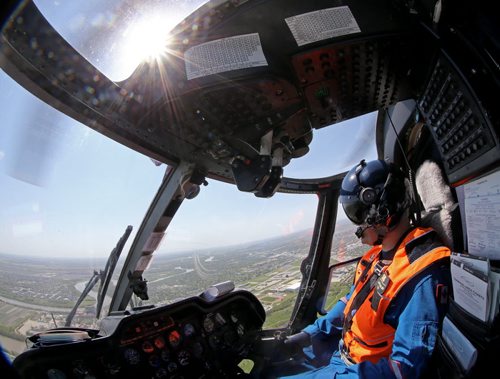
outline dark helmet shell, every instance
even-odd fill
[[[355,224],[360,225],[364,223],[369,224],[385,224],[390,227],[397,222],[407,205],[407,194],[404,173],[393,164],[380,160],[375,160],[368,162],[362,160],[359,164],[352,168],[345,176],[342,183],[339,200],[348,218]]]

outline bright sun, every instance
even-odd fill
[[[162,17],[158,15],[150,16],[143,15],[129,26],[123,34],[122,53],[121,64],[124,71],[133,71],[143,60],[158,59],[166,53],[168,41],[169,33],[176,23],[175,21],[168,17]]]
[[[158,57],[166,51],[166,40],[171,27],[165,21],[158,17],[145,20],[143,20],[132,27],[130,38],[130,45],[134,49],[137,56],[145,58],[154,58]]]

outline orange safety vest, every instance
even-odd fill
[[[432,239],[435,233],[431,228],[415,228],[406,235],[398,247],[392,260],[387,262],[379,261],[380,253],[382,249],[381,245],[375,246],[364,255],[357,266],[354,282],[355,286],[353,293],[346,305],[344,312],[344,319],[351,321],[344,324],[343,340],[344,344],[344,352],[352,362],[357,363],[367,360],[376,363],[381,357],[389,357],[391,353],[395,330],[392,326],[384,323],[384,316],[388,307],[397,294],[409,280],[435,262],[450,257],[450,249],[437,243],[425,243]],[[350,308],[366,282],[376,279],[375,284],[357,310]],[[375,270],[379,275],[371,278]],[[417,247],[421,245],[427,246],[427,249]],[[355,315],[348,319],[348,313]]]

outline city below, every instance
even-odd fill
[[[301,281],[300,264],[309,252],[312,231],[303,231],[290,235],[238,246],[179,253],[157,253],[150,267],[144,274],[148,287],[149,300],[136,305],[160,305],[172,303],[187,297],[200,295],[204,290],[217,283],[232,281],[237,288],[250,291],[262,302],[267,314],[264,328],[287,326]],[[4,350],[13,358],[27,348],[26,338],[34,334],[51,328],[64,326],[68,315],[94,272],[104,268],[106,260],[89,262],[82,259],[30,258],[5,254],[0,254],[1,261],[0,274],[0,342]],[[360,255],[364,249],[352,232],[352,226],[347,227],[340,224],[334,238],[332,248],[331,263],[341,262]],[[99,324],[95,317],[95,311],[98,283],[80,305],[71,326],[84,328],[99,329]],[[348,289],[353,266],[343,267],[332,275],[332,281]],[[104,303],[105,312],[121,269],[121,260],[116,269]]]

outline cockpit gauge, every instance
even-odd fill
[[[140,363],[141,359],[141,357],[139,351],[133,348],[127,348],[124,352],[124,357],[127,363],[131,365],[136,365]]]
[[[170,354],[167,350],[163,350],[160,355],[161,359],[166,362],[168,362],[170,359]]]
[[[155,378],[158,379],[167,378],[168,376],[168,371],[162,367],[155,372]]]
[[[161,363],[161,362],[160,358],[156,355],[151,355],[148,360],[150,366],[156,368],[160,367]]]
[[[239,319],[237,314],[233,312],[232,312],[230,316],[231,319],[233,323],[237,323]]]
[[[165,341],[163,337],[159,336],[154,339],[154,344],[156,347],[157,348],[161,350],[162,349],[165,347]]]
[[[190,355],[187,351],[183,350],[181,351],[180,351],[177,357],[180,364],[180,365],[185,366],[189,365],[190,361]]]
[[[206,316],[203,322],[203,326],[206,332],[209,333],[213,332],[215,325],[211,315],[207,315],[209,316]]]
[[[240,323],[240,324],[237,325],[236,329],[239,336],[243,336],[245,332],[245,329],[244,325]]]
[[[184,336],[189,337],[195,334],[195,330],[194,326],[190,323],[186,323],[188,324],[185,324],[183,330]]]
[[[175,330],[169,333],[168,338],[170,344],[173,348],[177,348],[180,345],[181,341],[181,336],[179,332]]]
[[[173,372],[177,370],[178,367],[176,363],[174,362],[169,362],[167,366],[167,368],[169,372]]]
[[[142,350],[146,353],[152,353],[154,352],[154,348],[153,344],[149,341],[144,341],[142,345]]]
[[[249,357],[254,338],[245,338],[245,334],[260,331],[264,309],[260,308],[256,298],[246,292],[242,291],[230,295],[219,303],[202,303],[197,296],[190,301],[167,305],[162,308],[148,309],[134,315],[122,317],[117,325],[113,319],[102,339],[94,339],[85,344],[76,344],[73,351],[72,346],[54,347],[55,353],[49,349],[41,348],[33,352],[38,366],[28,363],[22,377],[31,378],[57,378],[90,379],[94,377],[142,377],[151,379],[194,378],[232,378],[239,362],[244,358]],[[167,328],[163,326],[163,320],[170,320]],[[239,316],[233,320],[232,312]],[[4,377],[0,369],[0,379]],[[170,319],[165,314],[171,314]]]
[[[225,324],[226,322],[225,318],[219,313],[216,313],[215,318],[216,323],[221,326]]]
[[[62,371],[57,369],[52,369],[54,368],[47,370],[47,378],[52,379],[65,379],[67,378],[66,374]]]

